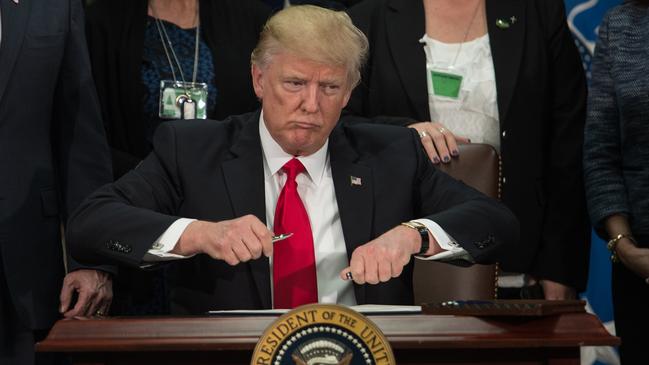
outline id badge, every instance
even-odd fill
[[[461,73],[454,69],[442,69],[438,68],[434,69],[430,68],[428,70],[432,92],[437,96],[457,100],[459,97],[463,79],[463,77]]]
[[[208,89],[206,83],[196,83],[168,80],[162,80],[160,84],[159,117],[163,119],[207,119],[207,97]]]

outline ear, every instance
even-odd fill
[[[257,97],[260,99],[263,99],[263,79],[264,75],[263,71],[258,65],[252,64],[251,69],[253,88]]]

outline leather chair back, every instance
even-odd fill
[[[415,304],[429,303],[452,300],[485,300],[494,299],[497,273],[497,265],[475,265],[468,267],[461,267],[439,262],[414,259],[415,263],[414,272],[414,290]],[[447,164],[440,164],[438,169],[491,197],[500,198],[500,162],[498,154],[492,146],[484,144],[466,144],[459,146],[460,155]]]

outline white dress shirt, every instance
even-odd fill
[[[342,280],[339,276],[340,272],[349,265],[343,232],[337,203],[329,158],[327,141],[321,149],[309,156],[300,156],[296,158],[305,166],[305,171],[296,177],[298,192],[308,214],[313,235],[318,289],[318,298],[320,303],[335,303],[347,305],[356,305],[352,281]],[[272,232],[276,203],[286,180],[286,175],[281,169],[293,156],[284,152],[267,130],[262,113],[260,117],[259,130],[264,160],[265,209],[267,225]],[[193,219],[181,218],[176,221],[164,232],[145,256],[144,261],[154,262],[185,257],[168,253],[173,249],[184,230]],[[446,251],[423,259],[446,260],[461,258],[470,259],[467,252],[445,233],[439,225],[429,219],[418,219],[417,221],[425,225],[440,245]],[[272,257],[270,261],[271,287],[272,291]]]

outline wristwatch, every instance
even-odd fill
[[[406,222],[402,222],[401,225],[417,230],[421,237],[421,246],[420,251],[415,255],[424,255],[429,249],[429,232],[427,228],[424,224],[414,221],[410,221]]]

